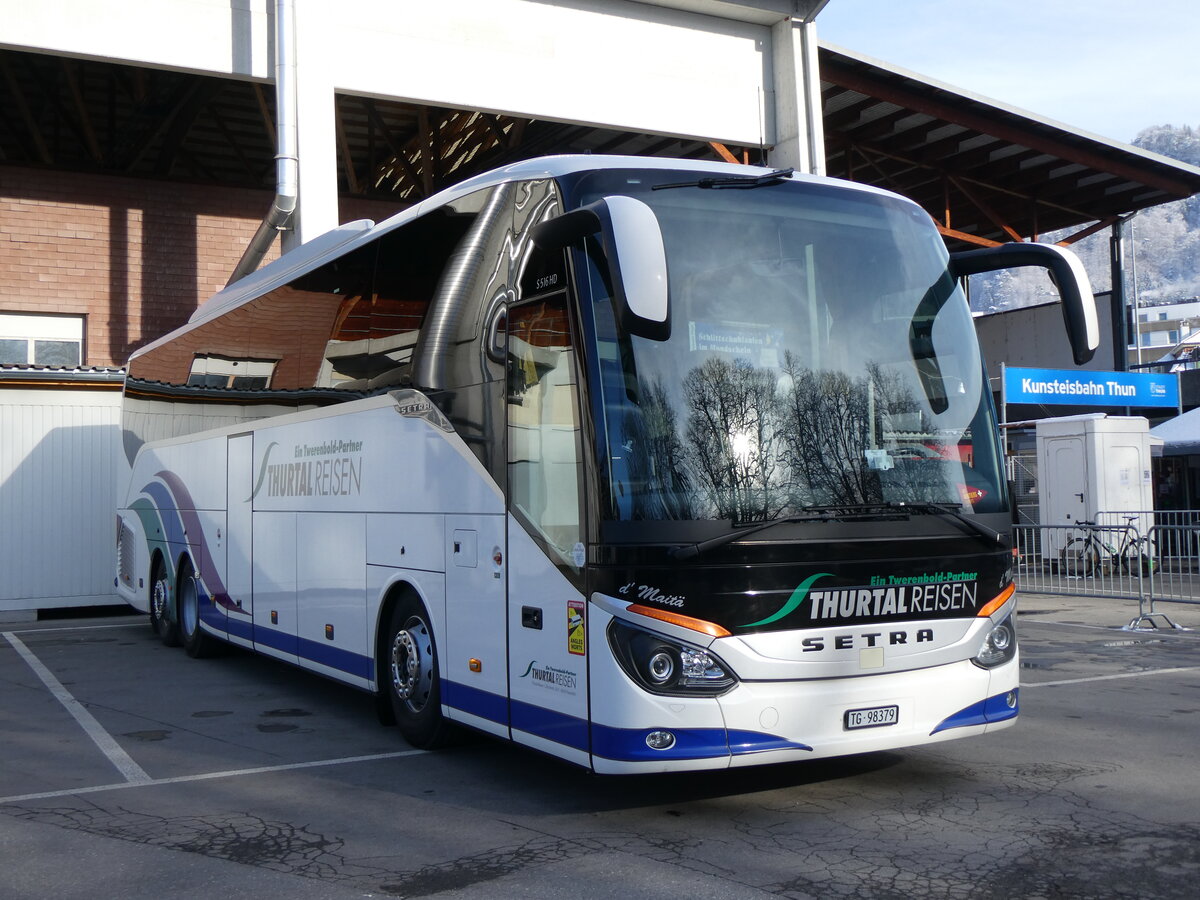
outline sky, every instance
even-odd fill
[[[1143,128],[1167,124],[1200,128],[1200,0],[914,0],[831,0],[816,20],[819,39],[1069,126],[1112,140],[1129,144]]]

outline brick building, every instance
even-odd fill
[[[184,323],[198,304],[225,285],[271,200],[270,191],[234,187],[0,165],[0,341],[0,364],[123,366],[132,350]],[[383,219],[397,210],[396,202],[346,198],[341,206],[343,221],[359,218]],[[277,243],[268,259],[279,255]]]

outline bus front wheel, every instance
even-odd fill
[[[427,613],[419,600],[412,596],[401,598],[391,612],[383,662],[385,684],[397,726],[407,742],[420,749],[435,749],[449,742],[451,727],[441,713],[440,686],[434,638]]]

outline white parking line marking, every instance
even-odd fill
[[[145,621],[140,619],[136,622],[129,622],[99,625],[65,625],[50,627],[26,628],[12,628],[9,633],[29,634],[84,630],[93,630],[123,628],[147,628]]]
[[[148,784],[152,779],[120,746],[83,705],[73,697],[51,672],[26,646],[16,635],[10,632],[4,632],[3,636],[25,661],[55,697],[75,719],[89,737],[130,784]]]
[[[14,803],[31,800],[48,799],[140,787],[176,784],[302,769],[425,755],[429,751],[413,749],[409,750],[351,757],[250,768],[183,776],[153,779],[137,783],[128,782],[4,797],[0,797],[0,804]]]
[[[1192,666],[1188,667],[1182,667],[1159,669],[1138,672],[1086,677],[1047,682],[1021,684],[1022,690],[1029,688],[1058,686],[1076,684],[1122,679],[1200,671],[1200,666]]]

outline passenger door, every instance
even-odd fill
[[[509,593],[509,670],[513,739],[588,764],[586,600],[581,590],[585,554],[583,541],[581,436],[576,356],[567,295],[557,280],[558,291],[508,309],[508,345]]]

